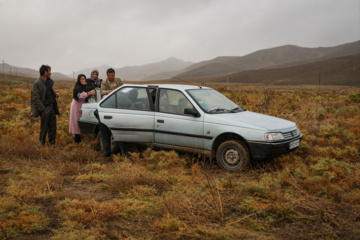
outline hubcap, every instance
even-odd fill
[[[225,159],[228,163],[233,165],[237,163],[240,159],[239,152],[233,149],[230,149],[225,152]]]

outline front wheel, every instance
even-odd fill
[[[250,157],[249,152],[245,144],[235,140],[229,140],[224,142],[218,147],[216,155],[217,162],[221,168],[222,168],[229,171],[237,171],[243,169],[248,165],[250,161]]]

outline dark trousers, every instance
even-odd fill
[[[111,137],[112,135],[110,130],[105,125],[100,122],[99,121],[99,125],[101,133],[101,139],[103,147],[103,152],[106,153],[110,153],[111,151]],[[117,142],[119,149],[118,149],[122,155],[127,155],[127,145],[121,142]]]
[[[56,114],[53,105],[48,105],[50,106],[46,106],[44,111],[40,113],[41,122],[40,131],[40,135],[39,139],[42,145],[46,145],[46,135],[48,135],[48,141],[49,145],[51,145],[55,144],[56,134],[57,125],[56,122]]]
[[[100,122],[99,121],[99,125],[101,133],[101,139],[103,148],[103,152],[108,153],[110,153],[111,149],[111,132],[105,125]]]

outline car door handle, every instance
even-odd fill
[[[164,120],[157,120],[158,123],[164,123]]]
[[[104,119],[112,119],[112,116],[104,116]]]

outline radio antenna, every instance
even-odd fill
[[[202,87],[192,83],[192,82],[187,81],[183,79],[176,77],[166,74],[163,75],[165,75],[175,79],[180,80],[189,84],[194,85],[200,88],[201,90],[202,88]]]

